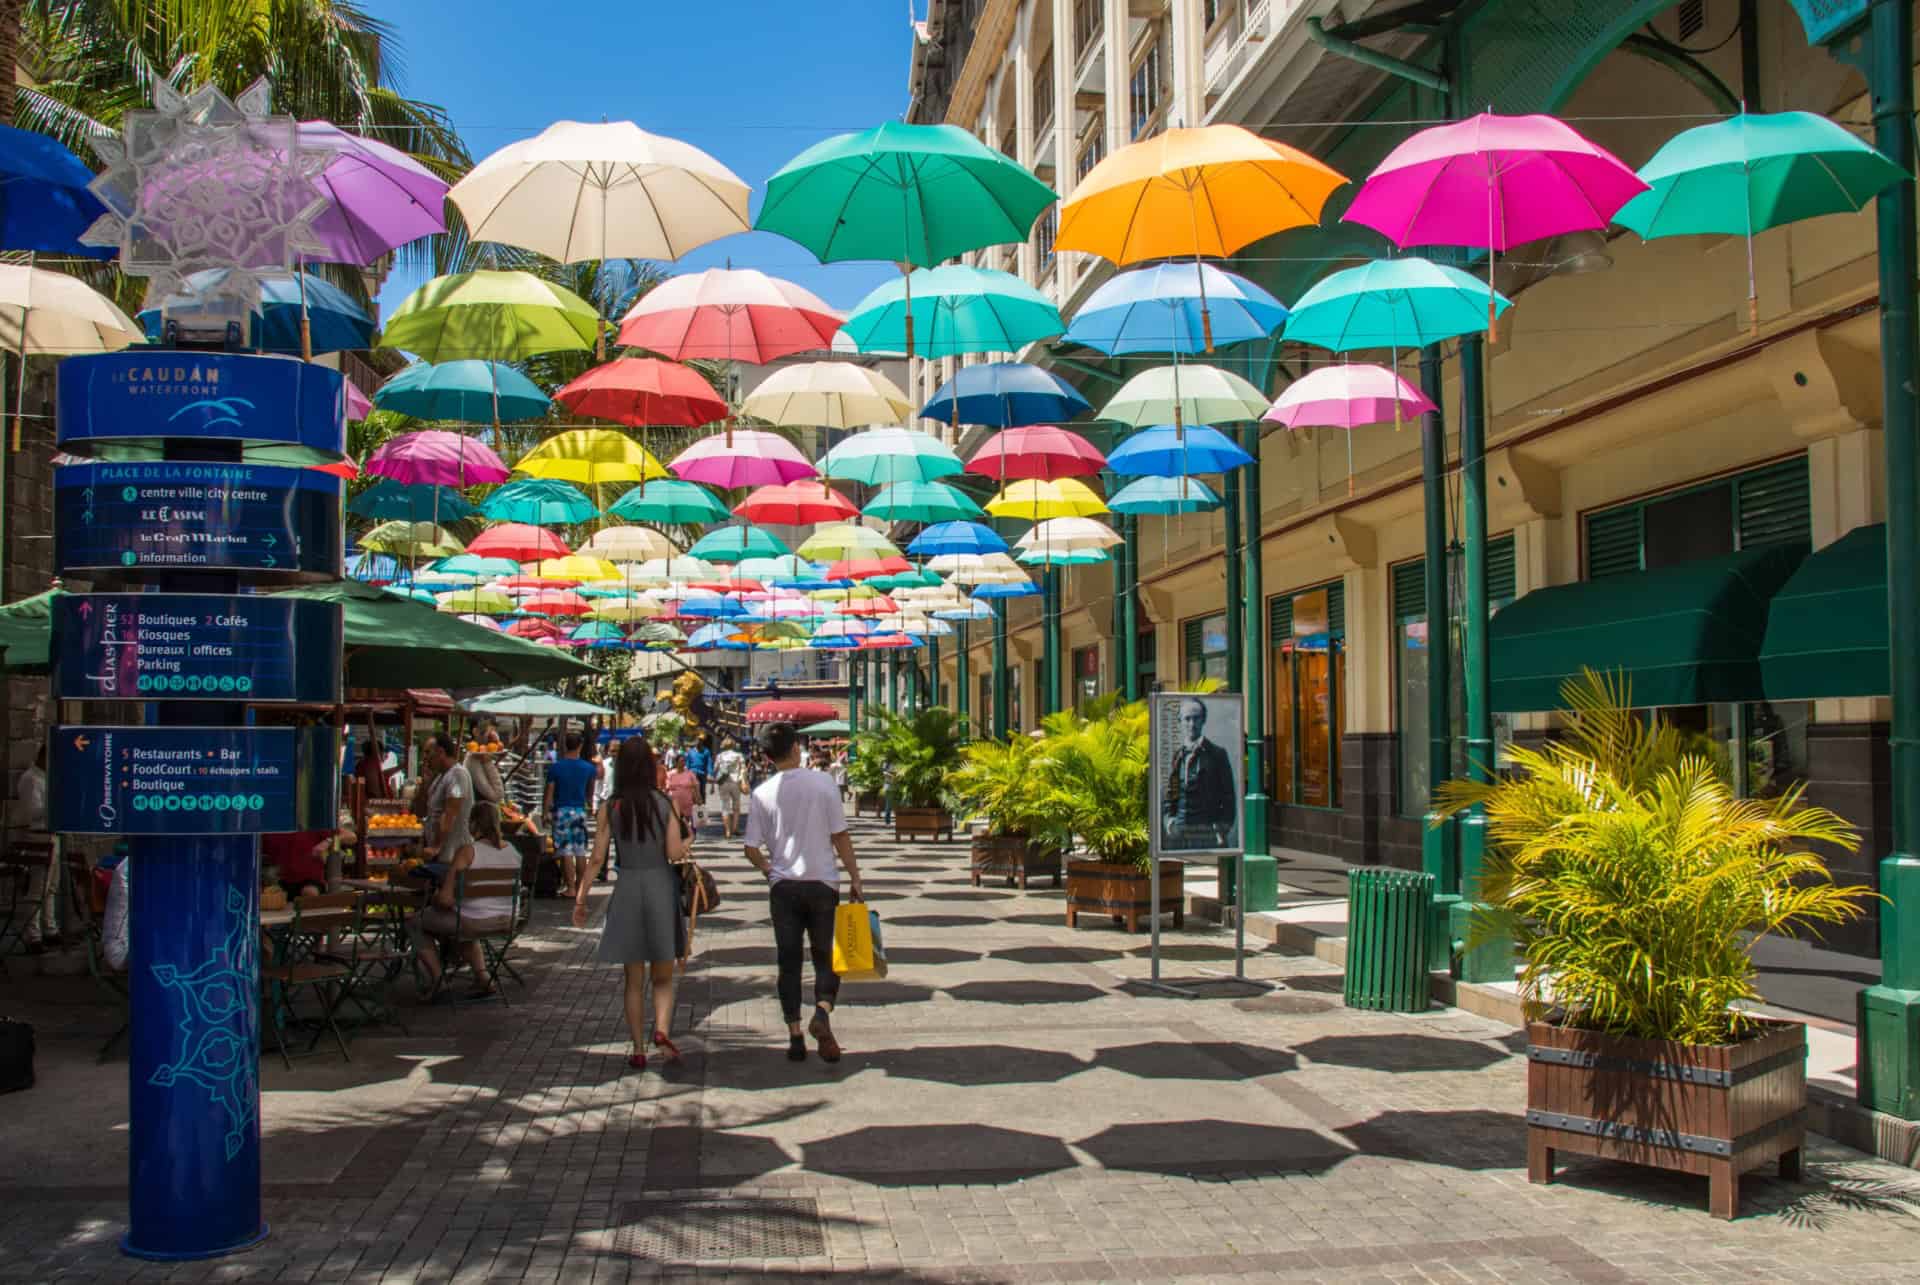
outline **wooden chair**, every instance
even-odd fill
[[[300,990],[313,990],[322,1007],[304,1056],[314,1053],[322,1035],[331,1032],[344,1059],[350,1061],[347,1045],[335,1016],[352,976],[351,966],[327,955],[326,935],[350,931],[357,919],[357,893],[312,894],[294,899],[292,920],[284,931],[277,935],[263,930],[263,962],[260,975],[272,1002],[268,1019],[284,1063],[290,1070],[291,1058],[286,1039],[286,1028],[295,1018],[293,999]]]
[[[104,1064],[130,1028],[130,1006],[129,981],[124,970],[115,968],[106,960],[101,917],[94,912],[93,893],[93,870],[84,853],[70,850],[64,854],[63,867],[68,905],[81,926],[82,939],[86,948],[89,973],[95,984],[114,1004],[120,1017],[119,1025],[99,1051],[96,1059]]]
[[[466,869],[458,878],[455,895],[455,908],[458,913],[456,933],[452,939],[455,946],[471,941],[479,943],[487,974],[485,981],[507,1003],[506,994],[499,984],[502,971],[524,986],[524,981],[513,967],[509,956],[521,929],[525,904],[522,898],[519,871],[513,868]],[[510,909],[507,917],[470,921],[464,912],[469,900],[496,899],[508,901]]]

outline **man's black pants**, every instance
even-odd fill
[[[838,888],[819,881],[779,881],[770,888],[770,909],[775,938],[778,969],[778,994],[785,1019],[790,1023],[799,1021],[801,1010],[802,937],[809,938],[814,967],[816,1003],[835,1001],[839,988],[839,978],[834,970],[832,957],[835,917],[839,899]]]

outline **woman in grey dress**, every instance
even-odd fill
[[[650,1041],[672,1062],[680,1056],[670,1037],[675,962],[680,956],[684,930],[680,914],[679,875],[670,863],[686,859],[689,845],[666,795],[654,785],[657,774],[655,753],[646,739],[635,736],[622,743],[615,764],[616,789],[598,811],[589,872],[579,883],[573,915],[576,928],[586,924],[588,892],[606,862],[610,846],[617,854],[619,871],[605,919],[597,959],[624,966],[624,1007],[633,1045],[628,1065],[639,1070],[646,1066],[646,990],[652,985],[654,1018]]]

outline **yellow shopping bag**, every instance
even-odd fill
[[[863,903],[853,902],[840,905],[836,910],[833,962],[835,972],[844,980],[859,980],[882,978],[886,975],[885,956],[879,944],[879,915]]]

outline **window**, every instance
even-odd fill
[[[1003,134],[1000,145],[1000,151],[1010,159],[1018,159],[1018,141],[1017,126],[1010,125]]]
[[[1135,66],[1129,86],[1129,103],[1130,137],[1137,140],[1156,119],[1165,95],[1167,83],[1166,43],[1157,27],[1149,40],[1141,61]]]
[[[1272,798],[1277,802],[1329,808],[1339,806],[1339,740],[1344,673],[1344,586],[1336,583],[1270,598],[1268,606],[1273,746]]]
[[[1224,612],[1215,615],[1193,618],[1183,622],[1182,663],[1185,684],[1190,684],[1210,678],[1230,686],[1234,684],[1228,670],[1227,616]]]
[[[1075,0],[1073,8],[1073,26],[1076,58],[1082,56],[1103,33],[1104,11],[1104,0]]]
[[[1104,122],[1097,116],[1088,136],[1083,140],[1076,162],[1076,179],[1083,179],[1105,156],[1105,135]]]
[[[1101,695],[1099,648],[1096,644],[1076,649],[1072,652],[1073,704],[1076,709],[1081,708]]]
[[[1054,257],[1054,247],[1058,229],[1058,203],[1050,205],[1035,225],[1034,236],[1039,266],[1043,269],[1051,265]]]
[[[1807,457],[1800,456],[1727,478],[1592,512],[1585,517],[1587,579],[1654,569],[1774,543],[1811,539],[1810,492]]]
[[[1054,86],[1051,49],[1042,52],[1032,82],[1032,114],[1035,122],[1034,131],[1036,138],[1052,123],[1054,108]]]

